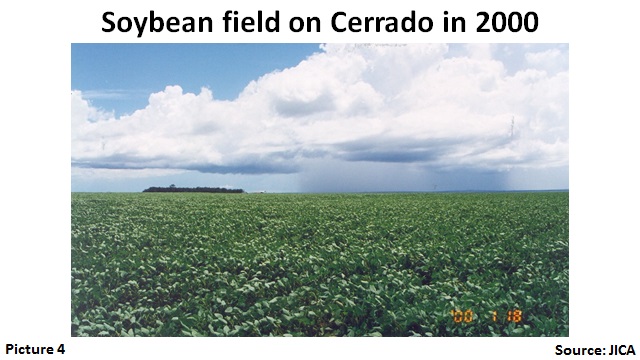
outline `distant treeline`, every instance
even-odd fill
[[[193,188],[177,187],[173,185],[168,187],[151,187],[142,191],[145,192],[191,192],[214,193],[244,193],[244,189],[231,189],[216,187],[199,187]]]

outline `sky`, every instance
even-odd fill
[[[140,191],[151,186],[214,187],[242,188],[247,191],[288,192],[466,191],[496,191],[569,189],[569,45],[561,44],[71,44],[71,191]]]

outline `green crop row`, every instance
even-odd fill
[[[541,193],[425,194],[204,194],[179,193],[109,194],[72,193],[71,223],[71,333],[76,336],[568,336],[568,242],[569,196],[567,192]]]

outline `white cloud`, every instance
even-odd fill
[[[525,58],[529,65],[538,69],[540,69],[552,74],[565,70],[568,66],[568,53],[564,52],[557,48],[542,51],[526,53]]]
[[[118,118],[92,107],[80,91],[72,91],[72,162],[75,167],[117,169],[178,169],[217,173],[290,173],[306,169],[305,163],[324,158],[339,161],[377,163],[411,163],[413,168],[502,170],[568,166],[568,54],[557,48],[525,54],[526,47],[509,46],[509,52],[523,51],[526,65],[514,73],[506,71],[504,64],[491,56],[496,45],[468,46],[465,53],[447,58],[447,45],[428,45],[378,46],[372,45],[325,45],[322,52],[313,55],[294,67],[264,75],[249,84],[233,102],[216,100],[209,89],[203,88],[199,94],[184,93],[180,86],[167,86],[165,90],[150,95],[148,107]]]
[[[88,100],[87,101],[81,92],[76,90],[71,92],[71,122],[73,130],[86,126],[86,123],[90,123],[103,120],[106,120],[113,117],[113,112],[107,112],[93,107]]]

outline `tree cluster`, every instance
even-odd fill
[[[216,187],[197,187],[193,188],[181,187],[177,187],[173,184],[168,187],[151,187],[142,191],[145,192],[189,192],[212,193],[244,193],[244,189],[231,189]]]

